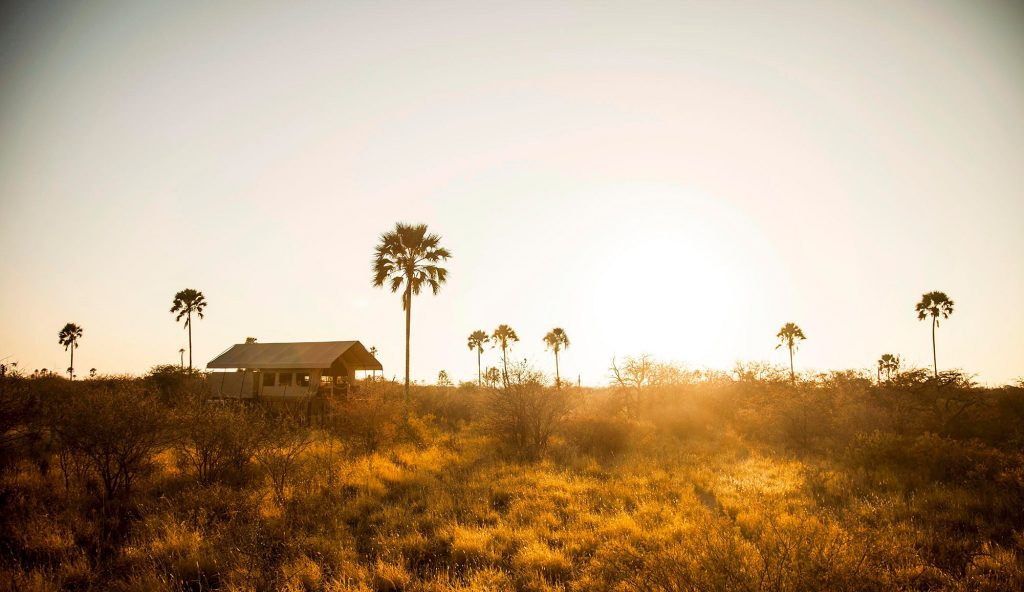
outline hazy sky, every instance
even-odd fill
[[[901,353],[911,364],[931,365],[930,327],[913,313],[922,292],[942,289],[956,301],[956,312],[938,331],[939,365],[977,372],[981,381],[999,384],[1024,374],[1024,10],[1017,2],[811,2],[371,2],[279,3],[145,2],[29,3],[0,11],[0,354],[27,369],[68,367],[56,333],[69,320],[85,327],[75,359],[79,372],[143,372],[154,364],[176,362],[187,335],[168,311],[176,290],[201,289],[211,304],[193,331],[197,366],[250,335],[264,342],[355,339],[378,347],[386,375],[401,377],[404,321],[398,296],[371,286],[370,260],[378,235],[398,221],[427,224],[455,254],[442,295],[418,297],[413,304],[413,379],[434,381],[441,368],[459,380],[475,377],[475,356],[465,346],[469,332],[509,323],[523,340],[512,353],[554,371],[540,338],[552,327],[564,326],[573,343],[562,359],[563,375],[603,385],[611,357],[645,353],[695,366],[731,367],[738,358],[788,363],[773,336],[787,320],[801,324],[808,338],[797,354],[797,368],[867,368],[884,352]],[[499,355],[490,349],[483,363],[497,365]]]

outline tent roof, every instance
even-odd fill
[[[357,341],[333,341],[329,342],[262,343],[236,344],[208,363],[206,368],[285,369],[289,368],[304,369],[328,368],[340,358],[343,364],[352,370],[383,370],[382,365]]]

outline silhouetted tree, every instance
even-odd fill
[[[371,346],[369,350],[369,353],[375,358],[376,358],[378,350],[375,346]],[[375,376],[376,370],[374,369],[373,368],[371,376],[375,379],[376,375]]]
[[[954,303],[944,292],[934,291],[923,295],[921,300],[915,307],[919,320],[924,320],[930,316],[932,320],[933,367],[935,377],[938,378],[936,347],[935,331],[939,324],[939,318],[946,319],[953,313]]]
[[[449,387],[454,386],[446,370],[441,369],[439,372],[437,380],[437,386],[444,387]]]
[[[428,234],[426,224],[412,225],[396,223],[394,230],[380,234],[380,243],[376,246],[373,264],[373,286],[382,288],[387,282],[394,294],[404,287],[402,303],[406,316],[406,336],[404,400],[406,413],[409,405],[411,304],[413,295],[418,295],[424,286],[429,286],[434,295],[438,294],[441,286],[447,280],[447,270],[436,264],[451,257],[451,253],[445,248],[439,246],[440,238],[437,234]]]
[[[481,358],[483,349],[483,345],[489,341],[489,337],[483,330],[475,330],[469,335],[467,345],[470,350],[476,350],[478,361],[478,386],[482,386]]]
[[[787,347],[789,354],[791,370],[791,380],[795,382],[795,371],[793,361],[793,353],[798,347],[799,342],[806,338],[801,328],[794,323],[788,322],[782,327],[777,335],[780,342],[776,347],[776,349],[783,346]]]
[[[556,388],[560,388],[559,353],[560,350],[569,348],[570,343],[566,333],[562,328],[556,327],[547,333],[543,339],[547,347],[554,352],[556,368]]]
[[[179,351],[180,360],[179,362],[179,366],[182,370],[184,366],[183,358],[185,350],[184,348],[180,348]]]
[[[494,341],[494,347],[500,346],[502,353],[503,371],[502,380],[507,387],[508,379],[507,350],[513,342],[517,342],[519,339],[514,330],[506,324],[501,324],[493,333],[491,337]]]
[[[83,334],[83,329],[75,323],[67,323],[62,329],[59,334],[59,344],[64,346],[66,351],[70,350],[70,365],[68,369],[68,373],[71,380],[74,378],[73,371],[73,364],[74,350],[78,347],[78,343]]]
[[[207,304],[204,295],[199,291],[192,289],[185,289],[177,293],[174,298],[172,307],[170,310],[171,313],[179,312],[176,321],[181,321],[183,317],[186,318],[184,326],[188,330],[189,344],[189,370],[191,371],[193,367],[192,360],[192,342],[191,327],[192,313],[194,312],[200,319],[204,318],[203,312]]]
[[[489,387],[495,387],[502,379],[502,372],[495,367],[492,367],[483,373],[483,379],[488,382]]]
[[[887,353],[882,355],[878,362],[878,382],[881,382],[881,377],[882,373],[886,373],[887,380],[891,380],[894,374],[898,371],[900,363],[899,357],[889,353]]]
[[[97,370],[94,366],[93,368],[90,368],[89,373],[90,378],[95,378],[96,374],[97,374]]]

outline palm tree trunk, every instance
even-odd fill
[[[559,367],[558,350],[554,351],[556,366],[556,388],[560,388],[560,376]]]
[[[793,361],[793,347],[791,342],[789,345],[789,354],[791,366],[791,382],[795,382],[795,373]]]
[[[189,309],[188,316],[188,327],[189,349],[189,369],[191,373],[193,367],[192,352],[192,347],[191,326],[192,328],[191,319],[191,312]]]
[[[70,363],[69,376],[70,380],[73,380],[74,376],[73,369],[73,355],[75,347],[75,342],[73,338],[70,347],[71,355],[70,359]]]
[[[406,277],[407,286],[405,300],[406,320],[405,335],[406,339],[405,348],[405,369],[404,400],[405,411],[406,418],[408,418],[410,395],[410,350],[411,306],[411,277]]]
[[[933,317],[932,333],[933,349],[933,367],[934,375],[937,379],[937,365],[936,344],[935,333],[937,318]]]
[[[477,348],[478,358],[478,387],[482,387],[481,359],[481,352],[479,347]]]
[[[508,387],[507,374],[507,361],[506,346],[503,342],[502,346],[503,362],[503,384],[506,388]]]

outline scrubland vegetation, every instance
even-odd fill
[[[144,377],[101,377],[73,382],[57,377],[5,376],[0,383],[0,588],[21,590],[1024,590],[1024,385],[982,389],[958,372],[907,371],[881,382],[857,371],[791,378],[788,370],[750,363],[730,373],[692,372],[644,358],[618,361],[614,385],[604,389],[556,388],[534,369],[510,363],[507,386],[412,387],[407,420],[401,384],[365,380],[352,396],[327,401],[322,417],[292,409],[205,400],[200,376],[165,366]]]

